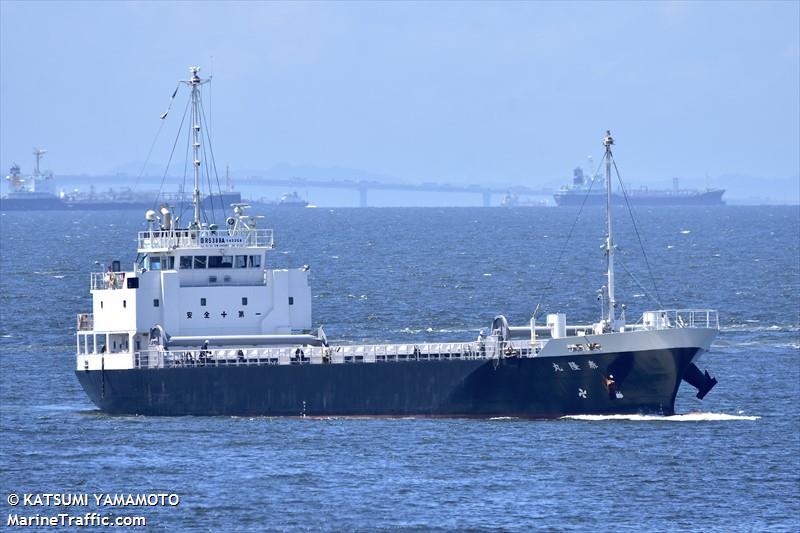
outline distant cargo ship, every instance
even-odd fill
[[[500,207],[543,207],[547,206],[547,202],[543,200],[534,200],[528,199],[524,200],[520,199],[517,193],[510,191],[503,197],[500,203]]]
[[[309,202],[303,199],[299,196],[297,192],[290,193],[286,193],[282,195],[278,203],[279,206],[288,207],[304,207],[308,206]]]
[[[662,189],[662,190],[643,188],[626,190],[627,198],[630,203],[636,205],[657,206],[724,205],[722,198],[725,190],[708,188],[703,190],[691,189],[680,189],[678,178],[673,178],[673,189]],[[589,178],[585,176],[582,168],[578,167],[573,172],[573,184],[563,187],[553,195],[557,206],[602,206],[606,204],[605,179],[596,177]],[[613,204],[626,204],[626,198],[622,191],[612,191],[611,200]]]
[[[88,191],[63,191],[56,193],[53,175],[51,171],[41,172],[39,168],[40,159],[47,150],[35,149],[36,163],[34,174],[30,176],[24,176],[15,162],[5,179],[9,182],[10,192],[0,198],[0,211],[76,210],[91,211],[128,210],[157,208],[160,203],[174,207],[193,204],[192,194],[181,191],[174,193],[167,193],[152,191],[136,191],[128,187],[98,191],[92,185]],[[306,207],[310,204],[295,191],[285,193],[277,200],[243,200],[241,192],[234,190],[226,168],[226,186],[224,190],[204,196],[200,203],[201,208],[208,218],[220,216],[234,204],[250,204],[256,208],[275,207]]]
[[[158,194],[153,191],[144,191],[136,192],[129,188],[123,188],[119,190],[110,189],[103,192],[95,192],[94,187],[88,192],[55,192],[55,180],[51,171],[41,172],[40,167],[41,158],[47,151],[43,149],[35,148],[33,153],[36,158],[34,173],[28,177],[22,174],[20,166],[14,163],[5,179],[9,182],[9,192],[0,198],[0,211],[75,210],[113,210],[146,209],[155,207],[153,198],[158,197],[161,203],[177,206],[183,204],[190,205],[192,201],[191,195],[180,192],[176,194]],[[220,216],[233,204],[242,204],[241,192],[233,191],[226,173],[227,190],[209,194],[201,200],[201,207],[211,218],[218,210]]]
[[[98,211],[148,209],[159,203],[177,206],[182,204],[190,205],[192,201],[191,196],[164,195],[154,204],[154,191],[136,192],[127,189],[117,191],[111,190],[99,193],[90,192],[84,193],[63,193],[59,195],[38,191],[13,191],[0,199],[0,210],[6,211],[76,210],[89,211]],[[214,212],[218,211],[220,215],[232,205],[242,203],[241,193],[233,191],[209,194],[202,199],[201,206],[204,211]],[[19,167],[14,166],[11,172],[19,171]]]
[[[248,202],[252,207],[259,208],[290,207],[309,207],[309,202],[305,200],[295,191],[290,193],[285,193],[281,195],[280,199],[276,200],[267,199],[262,197],[260,199]]]
[[[33,176],[24,176],[19,165],[14,163],[5,179],[9,182],[9,192],[0,199],[0,210],[58,209],[61,205],[61,199],[54,193],[53,176],[52,171],[40,172],[40,165],[41,158],[48,151],[34,147],[35,165]]]

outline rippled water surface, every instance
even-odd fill
[[[145,514],[149,530],[516,530],[590,530],[797,531],[800,527],[800,249],[800,213],[796,207],[641,209],[636,214],[659,297],[664,306],[719,308],[723,330],[703,363],[720,382],[701,403],[686,385],[680,389],[675,416],[575,417],[554,421],[435,419],[114,418],[97,412],[81,390],[73,373],[75,314],[90,311],[89,276],[95,261],[134,261],[135,231],[143,228],[141,213],[9,213],[0,215],[0,425],[0,487],[3,525],[11,511],[6,495],[45,492],[125,493],[175,492],[182,498],[177,508],[114,509],[112,514]],[[602,217],[596,210],[582,215],[567,246],[563,245],[576,212],[553,208],[302,209],[265,211],[265,226],[275,228],[277,246],[271,257],[276,266],[310,265],[315,324],[324,325],[329,338],[354,341],[471,340],[500,312],[517,324],[526,322],[537,303],[582,323],[600,314],[594,292],[603,284]],[[653,284],[630,223],[619,214],[618,296],[629,306],[629,317],[655,306]],[[56,514],[64,509],[27,508],[27,514]],[[98,507],[73,509],[79,515]]]

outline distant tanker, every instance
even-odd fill
[[[715,205],[724,205],[722,198],[725,190],[708,188],[703,190],[691,189],[681,189],[677,178],[673,178],[673,188],[660,190],[643,188],[626,190],[630,204],[652,206]],[[589,178],[585,177],[582,167],[578,167],[573,172],[573,181],[572,185],[565,186],[553,195],[557,206],[601,206],[606,204],[605,180],[599,177]],[[616,204],[625,204],[625,195],[619,190],[611,193],[612,202]]]

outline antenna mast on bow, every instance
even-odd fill
[[[606,175],[607,208],[606,210],[607,224],[607,237],[606,241],[607,263],[607,295],[608,299],[607,314],[608,327],[614,329],[616,301],[615,296],[614,273],[614,248],[612,232],[612,199],[611,176],[611,170],[613,158],[611,147],[615,143],[609,130],[603,140],[605,151]]]

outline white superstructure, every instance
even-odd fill
[[[90,356],[104,354],[105,368],[133,368],[134,353],[165,342],[202,345],[206,339],[217,345],[221,337],[268,344],[281,336],[308,332],[311,327],[311,295],[306,267],[288,270],[267,268],[273,244],[272,230],[256,228],[256,218],[245,214],[243,205],[235,205],[235,216],[228,219],[228,228],[220,229],[213,225],[196,229],[177,229],[171,225],[171,211],[163,206],[161,225],[152,211],[148,212],[149,229],[138,234],[138,257],[131,270],[121,271],[116,262],[106,270],[91,274],[92,314],[79,314],[77,344],[79,362],[90,367],[99,360]]]
[[[77,369],[113,368],[118,369],[135,368],[135,353],[168,345],[201,346],[228,344],[274,344],[288,341],[318,343],[317,338],[306,334],[311,327],[311,299],[307,267],[289,270],[268,268],[268,253],[273,247],[273,230],[257,228],[258,217],[246,215],[247,204],[232,204],[233,215],[227,218],[225,228],[202,221],[200,181],[201,169],[202,112],[200,106],[200,87],[211,80],[198,77],[199,68],[192,66],[190,79],[182,82],[190,87],[192,107],[190,133],[193,151],[194,188],[192,200],[193,218],[186,227],[180,229],[178,220],[170,205],[162,205],[158,213],[151,210],[146,213],[147,230],[138,233],[137,258],[132,270],[122,271],[119,261],[113,261],[110,267],[91,274],[92,313],[77,315]]]
[[[52,171],[41,172],[40,168],[40,161],[47,150],[38,148],[33,148],[33,154],[35,157],[35,166],[33,175],[24,177],[18,164],[13,164],[8,174],[5,178],[9,185],[9,198],[25,198],[30,199],[55,197],[55,191]]]

